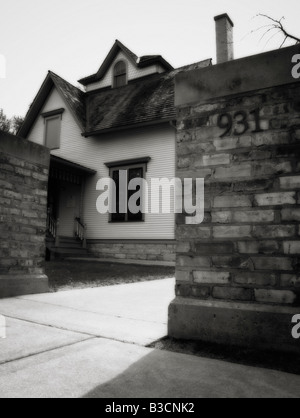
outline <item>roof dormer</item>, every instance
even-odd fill
[[[117,40],[96,74],[79,80],[80,83],[85,86],[87,92],[109,87],[116,88],[122,87],[132,80],[155,74],[173,70],[173,68],[164,58],[158,55],[138,57],[134,53],[124,46],[121,42]]]

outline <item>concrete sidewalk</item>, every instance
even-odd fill
[[[40,295],[36,295],[0,300],[0,313],[6,317],[27,321],[31,323],[53,327],[57,329],[75,332],[89,336],[106,338],[145,346],[167,335],[168,306],[174,298],[175,279],[162,280],[105,287],[83,289]]]
[[[7,340],[0,339],[0,398],[63,397],[135,398],[144,397],[149,398],[258,397],[300,397],[300,376],[238,365],[186,355],[150,349],[145,346],[167,334],[167,312],[169,303],[174,297],[174,280],[166,280],[90,289],[78,290],[42,295],[29,296],[4,300],[0,300],[0,313],[7,318]]]

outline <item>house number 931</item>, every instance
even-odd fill
[[[245,111],[238,111],[232,116],[231,114],[227,113],[220,114],[218,118],[217,124],[219,128],[225,131],[219,136],[222,138],[226,136],[231,135],[239,136],[244,134],[248,131],[250,127],[249,122],[249,115],[254,115],[255,129],[251,132],[255,133],[262,132],[260,125],[260,110],[258,108],[248,113]]]

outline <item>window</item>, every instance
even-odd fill
[[[45,146],[51,150],[58,149],[60,148],[60,144],[61,122],[61,118],[59,115],[58,117],[54,117],[46,119],[45,120]]]
[[[125,62],[123,61],[118,61],[114,67],[114,74],[113,87],[116,88],[123,86],[125,86],[127,83],[127,66]]]
[[[136,206],[141,209],[142,209],[144,202],[144,191],[141,184],[136,186],[135,190],[128,190],[129,183],[134,179],[144,179],[147,171],[147,164],[151,159],[147,157],[142,159],[124,161],[122,166],[120,162],[114,163],[109,163],[105,164],[110,168],[110,176],[114,181],[116,186],[116,190],[115,196],[112,196],[113,202],[115,203],[116,213],[112,213],[110,217],[110,222],[140,222],[144,221],[144,214],[142,210],[140,210],[136,213],[132,213],[129,209],[129,201],[131,197],[137,193],[139,193],[141,197],[136,200]]]
[[[62,116],[65,110],[63,109],[58,109],[53,111],[44,113],[41,115],[44,119],[44,123],[45,127],[44,132],[44,140],[45,146],[51,150],[60,149],[61,126]]]

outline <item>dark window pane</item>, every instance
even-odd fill
[[[126,66],[125,62],[121,61],[117,63],[114,68],[114,75],[116,76],[126,74]]]
[[[128,183],[132,180],[138,178],[142,179],[143,177],[143,168],[132,168],[134,169],[129,169],[128,174]],[[128,210],[128,220],[131,221],[142,221],[143,219],[143,215],[142,211],[140,211],[136,214],[132,213]],[[140,190],[140,189],[139,185],[136,190],[129,190],[128,193],[128,199]],[[137,206],[141,206],[142,203],[140,198],[136,201]]]
[[[113,200],[114,198],[116,202],[116,213],[111,215],[111,221],[114,222],[125,222],[126,220],[126,214],[120,213],[119,214],[120,208],[120,174],[119,170],[115,170],[112,174],[112,178],[114,181],[116,185],[116,196],[113,196]]]
[[[123,86],[127,84],[127,72],[126,63],[122,61],[121,61],[117,63],[114,68],[114,87],[119,87]]]
[[[115,77],[115,87],[118,88],[116,87],[121,87],[126,85],[126,74],[124,75],[120,75]]]
[[[128,186],[131,180],[136,179],[144,179],[144,167],[139,167],[137,168],[127,168],[116,169],[111,172],[111,176],[115,183],[116,187],[116,196],[113,197],[115,201],[117,214],[111,214],[111,222],[136,222],[143,221],[143,213],[141,205],[144,204],[142,200],[144,191],[141,189],[142,185],[137,185],[135,190],[128,190]],[[133,213],[129,210],[128,203],[130,198],[140,191],[140,197],[136,201],[136,206],[140,209],[138,213]],[[124,211],[127,213],[119,213]]]

